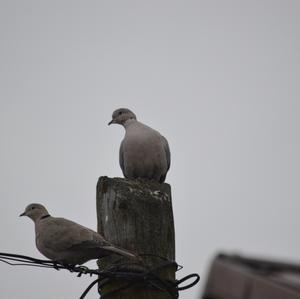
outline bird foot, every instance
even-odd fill
[[[80,269],[84,275],[85,274],[88,273],[89,269],[88,267],[84,266],[79,266],[78,269]]]
[[[75,266],[75,265],[70,264],[62,263],[63,267],[71,272],[74,272]]]

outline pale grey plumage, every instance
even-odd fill
[[[47,210],[42,204],[30,204],[20,216],[27,216],[33,220],[35,225],[36,245],[39,251],[45,256],[50,259],[61,263],[73,265],[82,264],[92,259],[95,259],[115,253],[121,255],[131,258],[137,258],[136,255],[128,251],[117,247],[113,245],[106,240],[99,234],[94,231],[67,219],[61,218],[56,218],[49,215]]]
[[[170,151],[168,143],[165,137],[164,137],[157,131],[145,125],[137,120],[135,115],[131,110],[124,108],[115,110],[112,116],[112,121],[108,124],[120,124],[124,126],[125,130],[125,135],[123,140],[121,143],[119,153],[119,162],[125,178],[134,179],[138,178],[152,180],[160,182],[164,182],[167,173],[170,167]]]

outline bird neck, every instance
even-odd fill
[[[137,121],[136,119],[128,119],[127,121],[123,123],[124,128],[126,129],[132,125],[138,122]]]
[[[41,220],[42,220],[51,216],[48,214],[44,215],[43,216],[38,219]]]
[[[43,213],[41,216],[37,217],[34,219],[32,219],[34,222],[35,223],[42,221],[45,219],[50,218],[48,217],[52,217],[47,213]]]

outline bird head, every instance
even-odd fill
[[[113,124],[117,124],[124,125],[125,122],[131,119],[137,120],[136,119],[136,115],[130,110],[126,108],[120,108],[116,110],[115,110],[112,115],[112,120],[107,124],[109,125]]]
[[[44,216],[48,215],[48,211],[47,210],[43,205],[37,203],[33,203],[28,205],[23,213],[18,216],[26,216],[30,218],[34,221],[35,221],[39,219]]]

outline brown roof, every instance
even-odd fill
[[[300,266],[292,264],[270,261],[220,254],[213,260],[204,294],[202,299],[300,299]]]

